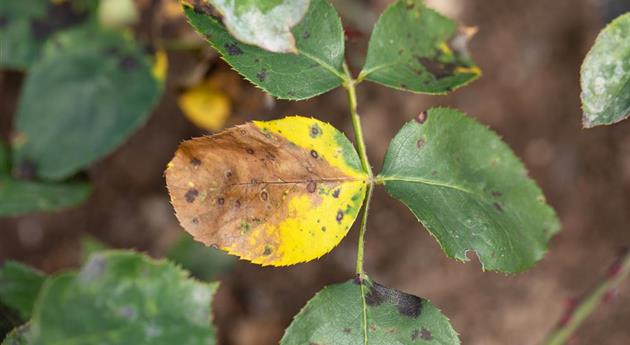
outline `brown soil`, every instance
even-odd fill
[[[528,272],[514,276],[481,271],[475,258],[465,265],[446,258],[436,243],[407,209],[378,188],[373,202],[366,248],[366,268],[373,278],[384,284],[430,299],[450,317],[465,344],[537,344],[563,313],[565,301],[592,286],[603,274],[622,246],[630,246],[630,121],[604,128],[581,129],[578,74],[580,63],[603,23],[602,10],[595,0],[480,0],[460,2],[434,0],[438,5],[459,7],[459,21],[481,28],[470,49],[485,74],[480,80],[445,97],[432,97],[408,94],[373,85],[360,85],[359,99],[371,161],[378,171],[388,142],[406,120],[432,105],[447,105],[461,109],[497,131],[523,159],[562,219],[563,231],[551,241],[550,251],[542,262]],[[125,145],[89,170],[95,189],[90,201],[78,208],[57,214],[35,215],[0,220],[0,262],[7,259],[21,260],[51,273],[78,265],[79,240],[87,233],[115,247],[141,249],[159,257],[181,232],[169,204],[162,172],[181,140],[204,134],[184,119],[175,102],[176,86],[172,83],[147,125],[128,140]],[[312,295],[325,285],[351,279],[354,270],[356,229],[336,249],[318,261],[287,268],[262,268],[242,262],[222,278],[223,284],[214,307],[222,345],[275,345],[292,318]],[[278,102],[268,107],[262,93],[240,81],[239,92],[246,105],[238,106],[232,122],[274,118],[292,114],[306,114],[326,120],[351,134],[343,91],[338,90],[304,103]],[[630,282],[626,283],[615,300],[602,306],[577,333],[574,344],[630,344]],[[3,139],[7,138],[21,80],[17,73],[0,73],[0,127]],[[192,58],[185,53],[171,54],[171,76],[184,72]],[[387,6],[387,0],[373,0],[360,5],[377,12]],[[365,37],[350,41],[349,50],[363,50]]]

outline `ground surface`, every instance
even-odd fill
[[[481,345],[506,344],[537,344],[562,314],[566,300],[591,286],[601,277],[621,246],[630,246],[630,120],[607,128],[582,130],[580,122],[578,67],[604,20],[601,8],[594,0],[518,0],[434,1],[438,6],[465,24],[481,28],[470,49],[485,74],[480,80],[444,98],[411,95],[368,84],[360,86],[359,99],[372,164],[379,170],[387,143],[406,120],[432,105],[447,105],[461,109],[496,130],[523,159],[562,219],[563,232],[552,240],[549,254],[534,269],[514,277],[482,271],[476,259],[464,265],[444,257],[437,244],[402,205],[388,197],[382,189],[377,189],[367,235],[366,266],[372,277],[383,284],[428,298],[450,317],[465,344]],[[168,201],[162,171],[181,140],[204,133],[182,118],[175,102],[173,84],[146,126],[113,154],[89,170],[96,189],[88,203],[76,209],[53,215],[39,215],[0,220],[0,262],[9,258],[24,261],[50,273],[78,265],[78,241],[86,232],[113,246],[145,250],[159,257],[181,232]],[[356,228],[339,247],[319,261],[288,268],[261,268],[242,262],[222,278],[224,282],[216,303],[216,318],[223,345],[275,345],[294,314],[324,285],[348,280],[354,272]],[[343,93],[338,90],[311,101],[297,103],[279,102],[267,108],[262,93],[242,83],[240,92],[248,104],[238,107],[232,122],[294,114],[312,115],[331,122],[351,134]],[[615,300],[601,307],[577,335],[574,344],[630,344],[630,281]],[[6,140],[21,78],[17,73],[0,74],[0,132]],[[187,67],[191,56],[171,53],[171,75],[176,75]],[[378,12],[386,6],[387,1],[364,1],[360,6]],[[361,51],[365,37],[356,37],[347,49]]]

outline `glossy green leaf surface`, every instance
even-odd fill
[[[232,35],[241,42],[256,46],[269,51],[280,53],[297,53],[295,38],[290,30],[302,19],[309,7],[310,0],[209,0],[215,9],[222,15],[222,22]]]
[[[46,278],[42,273],[31,268],[16,262],[8,261],[0,268],[0,303],[12,309],[17,311],[22,319],[26,320],[30,319],[34,304],[38,294]]]
[[[423,0],[398,0],[385,10],[375,26],[371,36],[365,64],[358,79],[364,79],[397,89],[428,94],[442,94],[469,83],[480,75],[480,71],[469,57],[466,46],[468,38],[464,32],[458,32],[457,23],[425,6]]]
[[[439,345],[456,345],[460,344],[457,334],[445,316],[427,300],[393,289],[385,287],[368,279],[364,279],[361,283],[357,280],[329,286],[317,293],[299,313],[286,331],[280,343],[282,345],[328,344],[341,345],[397,345],[416,344]]]
[[[584,60],[581,70],[581,94],[583,114],[583,127],[593,127],[599,125],[609,125],[620,121],[630,116],[630,12],[617,18],[602,31]]]
[[[0,216],[12,216],[34,212],[51,212],[56,211],[74,206],[86,200],[90,194],[91,190],[89,183],[76,179],[58,183],[54,182],[43,182],[20,180],[15,179],[9,175],[9,171],[8,152],[5,146],[0,143]]]
[[[71,27],[83,24],[87,22],[94,7],[95,1],[87,0],[61,1],[39,0],[8,0],[0,2],[0,68],[21,69],[27,69],[39,55],[42,47],[48,38],[56,32]]]
[[[213,18],[211,10],[202,5],[184,5],[184,12],[191,25],[218,50],[227,62],[247,79],[273,96],[282,99],[305,99],[310,98],[340,86],[343,80],[344,38],[340,20],[335,10],[327,0],[311,0],[309,9],[302,20],[291,30],[296,40],[297,52],[284,54],[271,52],[239,41],[229,33],[222,23]]]
[[[37,303],[31,323],[30,345],[66,344],[151,345],[169,344],[194,345],[202,344],[207,345],[216,344],[215,332],[211,324],[210,306],[218,284],[206,284],[190,279],[187,273],[169,262],[152,260],[141,254],[111,251],[93,255],[78,273],[65,273],[50,279],[46,282]]]
[[[15,119],[16,136],[12,143],[13,149],[13,170],[28,165],[32,166],[36,177],[49,180],[62,180],[85,168],[117,147],[146,121],[162,90],[162,83],[152,74],[152,59],[137,43],[114,31],[97,31],[90,28],[64,32],[50,39],[43,58],[33,65],[24,83]]]
[[[528,177],[525,167],[506,144],[495,133],[459,111],[443,108],[434,108],[405,124],[390,144],[385,159],[383,170],[378,177],[390,195],[404,203],[436,239],[447,256],[466,262],[468,250],[476,251],[484,269],[508,272],[518,272],[529,268],[545,254],[549,239],[559,230],[559,222],[552,208],[548,206],[541,191],[534,181]]]

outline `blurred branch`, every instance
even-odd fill
[[[565,313],[556,326],[543,343],[543,345],[561,345],[566,343],[577,329],[585,320],[602,302],[607,300],[615,291],[630,272],[630,250],[626,249],[622,254],[609,269],[605,278],[592,290],[581,298],[574,300],[569,304]]]

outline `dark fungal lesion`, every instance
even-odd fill
[[[243,52],[236,42],[229,42],[224,44],[224,47],[228,55],[233,56],[235,56],[243,54]]]
[[[192,188],[188,190],[185,195],[185,198],[188,203],[193,203],[199,194],[199,192],[197,189],[193,188]]]
[[[399,313],[408,317],[417,318],[422,312],[423,299],[419,297],[402,292],[398,290],[385,287],[375,282],[372,282],[365,296],[366,303],[371,307],[375,307],[385,303],[396,306]]]

